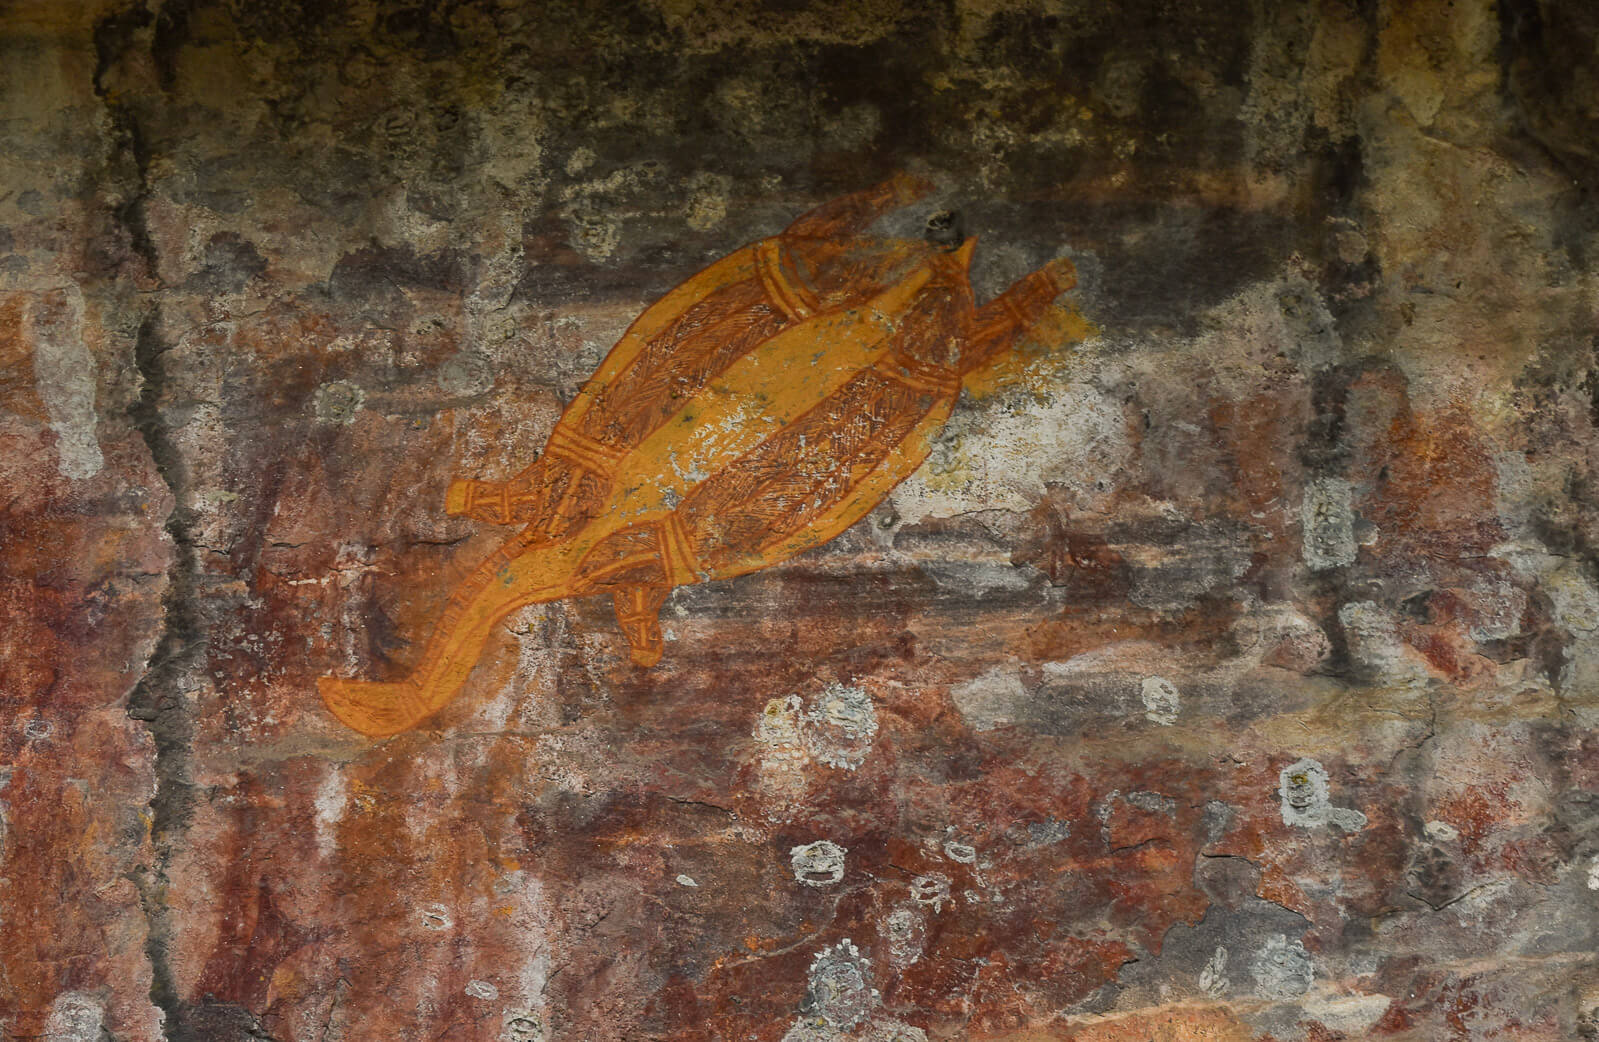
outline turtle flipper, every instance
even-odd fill
[[[1075,267],[1065,258],[1058,258],[1020,279],[1002,294],[979,309],[975,315],[972,333],[961,353],[960,368],[963,374],[981,368],[1012,348],[1039,320],[1058,295],[1076,285]]]
[[[479,481],[470,479],[456,479],[451,481],[446,494],[445,513],[451,516],[469,516],[476,520],[497,524],[508,524],[513,522],[506,485],[500,483]]]
[[[632,663],[647,668],[655,665],[662,656],[664,648],[663,634],[659,621],[659,612],[671,589],[667,586],[630,585],[616,588],[613,592],[613,601],[618,623],[630,646]]]

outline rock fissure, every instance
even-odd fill
[[[162,303],[160,295],[137,292],[131,295],[133,365],[140,379],[139,395],[129,408],[129,418],[174,503],[162,525],[172,549],[156,645],[126,704],[128,716],[145,723],[154,746],[155,790],[149,805],[153,864],[137,866],[133,875],[147,929],[145,949],[151,972],[150,1000],[161,1012],[167,1039],[187,1039],[185,1007],[169,955],[175,932],[168,900],[169,871],[193,818],[198,789],[192,779],[194,723],[184,679],[203,651],[197,592],[196,541],[185,505],[187,467],[162,406],[167,380],[165,356],[172,346],[162,337]],[[152,18],[142,6],[101,22],[94,35],[97,61],[94,84],[112,130],[113,170],[124,198],[112,208],[113,220],[127,235],[130,250],[145,279],[159,279],[159,255],[146,221],[151,157],[134,109],[104,82],[109,69],[125,57]]]

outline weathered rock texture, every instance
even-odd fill
[[[8,0],[0,13],[0,1033],[12,1040],[841,1040],[1570,1040],[1599,1034],[1599,339],[1599,14],[1555,0],[763,2],[422,0]],[[566,401],[641,307],[714,258],[899,169],[933,177],[979,239],[979,293],[1064,253],[1082,279],[1020,361],[962,403],[929,463],[866,522],[788,566],[672,596],[662,665],[635,668],[602,600],[527,609],[506,627],[462,698],[419,731],[371,742],[336,724],[315,696],[317,675],[392,676],[410,661],[448,591],[503,535],[442,511],[451,474],[512,475],[530,461]]]

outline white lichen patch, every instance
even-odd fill
[[[910,885],[911,896],[919,904],[932,906],[935,912],[941,912],[944,903],[952,900],[951,883],[948,877],[936,872],[914,878]]]
[[[348,788],[344,772],[336,765],[330,765],[327,773],[318,787],[313,803],[315,814],[313,821],[318,850],[325,859],[332,854],[336,846],[336,827],[344,816],[348,793]]]
[[[1147,813],[1159,814],[1175,819],[1177,804],[1176,800],[1163,794],[1146,790],[1135,790],[1125,795],[1123,799],[1126,804]]]
[[[51,1010],[45,1025],[44,1042],[100,1042],[103,1035],[104,1010],[99,1000],[86,992],[70,991],[59,994],[51,1006]]]
[[[778,821],[786,820],[792,813],[795,802],[806,788],[804,768],[808,760],[801,738],[802,703],[797,695],[769,700],[757,719],[752,735],[759,747],[757,765],[757,788],[766,803],[768,818]]]
[[[783,1037],[782,1042],[927,1042],[927,1036],[923,1030],[885,1016],[878,1016],[871,1019],[865,1024],[851,1031],[842,1031],[823,1022],[800,1018]]]
[[[1428,839],[1437,842],[1454,842],[1460,838],[1460,834],[1457,828],[1449,823],[1439,820],[1430,820],[1423,825],[1423,833]]]
[[[800,735],[800,718],[802,703],[796,695],[785,698],[769,700],[756,722],[753,737],[773,752],[779,754],[785,759],[800,761],[804,758]]]
[[[1200,989],[1213,998],[1219,998],[1229,990],[1231,983],[1226,973],[1230,953],[1226,947],[1218,945],[1201,970],[1198,979]]]
[[[824,950],[815,957],[808,971],[806,993],[801,1006],[802,1016],[821,1026],[843,1031],[853,1030],[867,1020],[879,1002],[879,993],[872,987],[870,962],[849,939],[845,938],[837,945]]]
[[[1071,835],[1072,826],[1070,822],[1050,818],[1044,821],[1029,823],[1026,828],[1026,837],[1025,844],[1028,849],[1037,849],[1053,845],[1063,841]]]
[[[1351,656],[1362,665],[1384,676],[1401,676],[1416,670],[1407,660],[1404,645],[1399,635],[1397,622],[1392,612],[1372,601],[1350,602],[1341,606],[1338,615]]]
[[[1358,552],[1352,497],[1352,486],[1348,481],[1337,478],[1318,478],[1307,483],[1301,507],[1302,553],[1306,565],[1314,571],[1321,571],[1354,563]]]
[[[829,683],[816,697],[801,718],[801,738],[806,752],[814,761],[838,768],[852,770],[860,766],[870,751],[878,726],[874,705],[866,691],[858,686]]]
[[[897,969],[913,964],[920,959],[925,950],[927,930],[925,917],[916,907],[903,905],[894,909],[884,920],[882,935],[887,950],[889,964]]]
[[[1301,1006],[1308,1018],[1318,1021],[1327,1028],[1352,1038],[1366,1037],[1368,1032],[1387,1011],[1392,1003],[1390,996],[1380,994],[1368,995],[1357,994],[1341,996],[1308,996]]]
[[[1131,450],[1121,403],[1088,384],[1071,384],[1043,396],[1019,393],[1005,404],[959,412],[949,421],[925,464],[892,493],[892,507],[905,524],[988,509],[1024,511],[1032,508],[1045,494],[1046,482],[1070,493],[1085,507],[1098,501],[1110,487],[1111,478],[1130,456]]]
[[[675,879],[676,883],[681,886],[689,888],[697,888],[699,885],[693,877],[685,874],[678,874]]]
[[[325,384],[316,391],[313,401],[313,412],[319,421],[333,425],[348,425],[355,420],[365,401],[365,392],[352,382],[340,380]]]
[[[1313,828],[1329,824],[1351,833],[1363,828],[1367,822],[1366,816],[1355,809],[1334,807],[1330,804],[1330,787],[1328,773],[1318,761],[1306,758],[1283,768],[1280,774],[1279,792],[1281,816],[1285,824],[1303,828]]]
[[[546,1034],[542,1018],[532,1010],[520,1009],[505,1011],[501,1035],[501,1042],[545,1042]]]
[[[1255,957],[1251,967],[1256,995],[1264,999],[1280,1001],[1297,998],[1310,990],[1314,977],[1313,961],[1301,942],[1288,940],[1285,935],[1277,934],[1267,939]]]
[[[970,865],[975,863],[977,859],[977,850],[971,845],[952,839],[944,841],[942,848],[944,855],[951,860],[958,863]]]
[[[846,848],[827,840],[820,840],[812,843],[793,847],[790,852],[791,867],[796,880],[804,885],[819,888],[835,884],[842,880],[845,870]]]
[[[480,979],[473,979],[464,987],[465,995],[485,1001],[493,1001],[499,998],[499,990],[493,983]]]
[[[446,931],[453,927],[453,920],[444,904],[435,903],[422,908],[420,915],[420,922],[423,928],[432,931]]]
[[[1595,855],[1591,860],[1587,876],[1587,887],[1591,890],[1599,891],[1599,855]]]
[[[1163,726],[1169,726],[1176,723],[1181,709],[1181,699],[1176,687],[1166,678],[1158,676],[1151,676],[1143,679],[1141,683],[1141,697],[1147,720]]]

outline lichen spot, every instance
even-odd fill
[[[329,383],[319,388],[314,396],[313,411],[319,422],[331,425],[347,425],[353,422],[364,404],[365,395],[361,388],[352,382],[340,380]]]
[[[1159,676],[1151,676],[1143,679],[1141,686],[1141,696],[1145,711],[1145,719],[1165,727],[1176,723],[1181,709],[1181,699],[1176,687],[1166,678]]]
[[[882,935],[887,948],[890,964],[899,969],[919,961],[925,949],[927,928],[923,914],[913,906],[900,906],[889,914],[884,923]]]
[[[1311,957],[1300,941],[1288,941],[1285,935],[1277,934],[1268,939],[1257,954],[1252,965],[1256,995],[1267,1000],[1285,1000],[1299,997],[1309,991],[1313,981],[1314,969]]]
[[[860,766],[869,752],[878,727],[874,706],[868,694],[861,687],[830,683],[820,693],[802,719],[802,736],[806,750],[815,761],[839,768],[852,770]]]
[[[872,988],[870,962],[849,939],[845,938],[838,945],[824,950],[815,957],[808,971],[807,990],[801,1005],[801,1013],[821,1025],[844,1031],[851,1031],[868,1019],[879,999],[879,993]]]
[[[832,885],[842,880],[844,874],[846,848],[827,840],[820,840],[812,843],[793,847],[790,852],[791,867],[796,880],[804,885],[819,888]]]
[[[951,900],[951,884],[948,877],[935,873],[916,877],[910,884],[911,895],[917,903],[932,906],[935,912],[941,912],[944,902]]]
[[[87,992],[70,991],[61,993],[52,1004],[50,1013],[45,1025],[44,1042],[99,1042],[104,1033],[104,1011],[100,1002]]]
[[[424,929],[435,931],[445,931],[453,927],[453,921],[446,907],[442,904],[435,903],[427,906],[421,910],[420,922]]]
[[[542,1018],[532,1010],[509,1010],[505,1014],[501,1036],[501,1042],[545,1042],[546,1035]]]
[[[951,860],[963,864],[974,864],[978,858],[976,848],[971,845],[959,842],[953,839],[945,840],[942,848],[945,856]]]
[[[1279,783],[1280,811],[1285,824],[1302,828],[1313,828],[1330,823],[1347,832],[1354,832],[1365,826],[1367,820],[1364,814],[1356,810],[1331,806],[1329,778],[1325,769],[1318,761],[1306,758],[1281,769]]]

